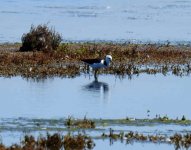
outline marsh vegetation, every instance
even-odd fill
[[[81,61],[82,59],[87,58],[104,58],[106,54],[111,54],[113,58],[113,62],[109,69],[100,70],[100,74],[114,74],[120,76],[124,76],[128,75],[130,77],[134,75],[138,75],[142,73],[146,73],[151,74],[161,73],[165,75],[169,73],[179,76],[184,76],[189,74],[191,69],[191,47],[183,45],[173,45],[165,44],[167,45],[155,44],[135,44],[127,43],[123,44],[103,43],[85,43],[81,44],[75,43],[66,43],[60,45],[55,51],[41,52],[36,51],[28,52],[22,52],[18,51],[18,45],[0,45],[0,65],[1,63],[0,74],[2,76],[18,76],[29,77],[36,78],[34,77],[44,78],[53,76],[66,77],[74,77],[79,75],[82,73],[86,73],[90,70]]]
[[[49,149],[54,150],[59,150],[64,148],[65,150],[76,149],[82,150],[83,149],[92,149],[96,148],[96,140],[104,140],[108,139],[110,142],[110,144],[114,144],[116,142],[120,142],[128,144],[135,143],[146,143],[163,144],[174,145],[175,149],[187,148],[185,149],[191,148],[191,135],[188,133],[173,133],[169,134],[168,132],[160,133],[152,133],[134,131],[129,131],[122,129],[113,129],[110,127],[116,127],[125,126],[137,128],[143,126],[159,126],[163,124],[167,125],[186,126],[191,127],[191,120],[177,119],[170,119],[166,116],[163,117],[161,117],[150,119],[135,119],[131,118],[119,119],[86,119],[88,118],[81,119],[73,118],[69,117],[65,119],[59,119],[55,120],[49,119],[28,119],[20,118],[16,122],[9,120],[9,125],[12,121],[12,125],[9,129],[3,128],[7,126],[1,122],[1,132],[5,132],[6,130],[10,130],[19,124],[23,124],[21,130],[19,129],[21,133],[25,130],[25,131],[30,130],[30,133],[25,134],[20,143],[16,143],[9,146],[7,146],[1,143],[0,148],[2,150],[10,150],[8,149],[17,150],[23,150],[27,149],[36,150],[42,149],[41,150]],[[74,122],[79,123],[84,125],[73,126],[71,129],[71,124],[68,122]],[[89,127],[89,122],[93,123],[95,127]],[[36,135],[33,133],[41,131],[41,134]],[[14,131],[18,130],[15,127]],[[52,134],[46,132],[48,132],[54,133]],[[59,132],[58,129],[58,124],[59,126]],[[43,129],[47,128],[47,130]],[[51,128],[47,127],[50,126]],[[87,131],[90,130],[91,132]]]

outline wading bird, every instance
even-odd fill
[[[97,75],[98,69],[102,68],[106,68],[109,67],[110,63],[112,60],[112,56],[110,55],[106,55],[105,59],[82,59],[83,63],[84,62],[94,69],[95,73],[94,71],[94,77],[96,81],[97,79]]]

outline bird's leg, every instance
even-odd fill
[[[90,71],[89,65],[87,65],[86,68],[87,73],[89,73],[89,69]]]
[[[90,78],[90,73],[89,70],[90,72],[90,67],[91,66],[87,65],[86,70],[89,75],[89,80]]]
[[[97,81],[97,74],[98,70],[96,69],[95,68],[94,75],[95,81]]]

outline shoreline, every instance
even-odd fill
[[[87,39],[81,40],[63,39],[61,43],[62,44],[72,43],[73,44],[88,44],[86,43],[95,44],[102,44],[106,43],[111,44],[149,44],[166,45],[168,42],[171,45],[177,46],[180,45],[184,45],[191,46],[191,41],[189,40],[168,40],[170,39],[162,40],[146,40],[130,39],[116,39],[112,40],[104,39],[94,39],[96,40],[90,39],[89,40]],[[6,41],[2,41],[1,40],[0,45],[10,45],[21,44],[21,40],[17,40],[19,41],[12,41],[14,42]]]
[[[191,70],[191,46],[187,46],[183,45],[182,46],[150,44],[130,44],[96,43],[71,43],[61,44],[56,51],[42,52],[38,51],[28,52],[20,52],[19,50],[21,43],[16,44],[0,45],[0,76],[7,77],[16,76],[20,76],[28,78],[34,78],[59,77],[74,77],[78,76],[82,73],[88,72],[87,65],[80,61],[85,58],[104,58],[108,54],[112,55],[113,61],[110,67],[106,69],[100,69],[99,74],[112,74],[122,76],[127,76],[136,75],[142,73],[154,74],[159,73],[166,74],[170,72],[175,75],[182,76],[190,74]]]

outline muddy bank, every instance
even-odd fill
[[[123,44],[103,43],[69,43],[61,44],[56,51],[46,52],[20,52],[19,49],[22,44],[16,43],[18,44],[0,44],[0,76],[8,77],[13,76],[18,76],[38,78],[42,78],[55,76],[64,77],[74,77],[79,75],[82,73],[87,73],[89,69],[85,64],[81,62],[81,59],[88,58],[104,58],[108,54],[112,55],[113,61],[110,68],[100,70],[99,74],[113,74],[121,76],[129,75],[128,76],[136,75],[142,73],[154,74],[159,73],[165,74],[170,73],[180,76],[182,76],[190,74],[191,66],[191,47],[186,45],[154,44],[135,44],[127,43]]]

